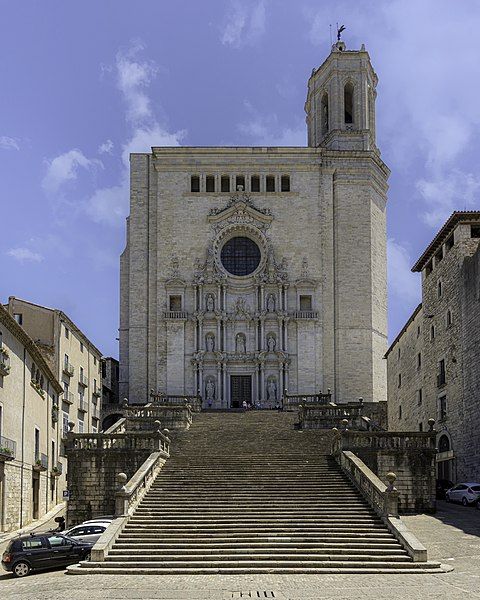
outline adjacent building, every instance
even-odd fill
[[[389,171],[376,145],[375,108],[377,78],[364,47],[350,52],[340,40],[322,65],[311,73],[305,105],[309,147],[153,147],[151,153],[130,155],[131,196],[126,248],[121,258],[120,395],[135,403],[147,402],[151,389],[167,395],[200,394],[206,407],[227,409],[241,406],[243,399],[265,407],[276,405],[286,388],[290,393],[312,393],[331,388],[335,402],[386,400],[386,391],[386,249],[385,209]]]
[[[0,305],[0,532],[13,531],[42,516],[62,500],[62,491],[65,487],[65,460],[61,454],[61,443],[62,429],[59,422],[59,410],[63,388],[38,346],[9,312]]]
[[[102,375],[101,366],[101,352],[95,346],[67,315],[60,310],[49,308],[10,296],[7,307],[8,311],[35,342],[50,368],[62,385],[63,393],[60,399],[60,421],[63,435],[68,431],[68,423],[73,421],[75,430],[80,433],[87,432],[97,433],[101,430]]]
[[[415,264],[411,270],[422,273],[422,302],[416,309],[387,352],[388,378],[388,428],[395,431],[427,430],[429,418],[435,419],[438,433],[438,477],[451,480],[480,481],[480,211],[467,212],[454,212]]]

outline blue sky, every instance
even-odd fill
[[[378,144],[391,172],[388,212],[389,264],[389,335],[392,340],[420,299],[420,282],[409,269],[452,210],[480,209],[480,175],[478,167],[480,144],[479,58],[480,54],[480,3],[466,0],[458,2],[439,0],[345,1],[273,0],[133,1],[1,0],[0,70],[2,86],[0,97],[0,197],[2,205],[0,299],[13,295],[64,310],[106,355],[117,355],[119,255],[124,247],[124,218],[128,211],[128,152],[149,150],[151,145],[306,145],[306,133],[303,108],[309,72],[323,62],[330,49],[329,24],[344,23],[347,48],[354,49],[365,43],[379,78],[377,109]]]

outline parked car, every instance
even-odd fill
[[[456,485],[447,491],[445,495],[446,502],[461,502],[465,506],[473,504],[480,498],[480,483],[474,482],[463,482]]]
[[[437,479],[436,482],[436,498],[439,499],[445,499],[446,492],[450,489],[454,487],[454,483],[448,480],[444,479]]]
[[[88,542],[81,542],[68,537],[62,533],[53,532],[33,533],[12,539],[2,557],[2,565],[5,570],[12,572],[17,577],[24,577],[32,571],[42,570],[57,567],[63,567],[88,559],[93,544]]]
[[[67,536],[81,542],[87,542],[93,544],[97,541],[112,521],[104,522],[92,520],[73,527],[65,532]]]

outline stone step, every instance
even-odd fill
[[[442,573],[446,571],[437,563],[365,563],[359,562],[355,563],[345,562],[334,563],[327,561],[295,566],[274,566],[269,563],[265,565],[252,564],[248,566],[198,567],[148,567],[144,564],[133,565],[124,562],[112,563],[95,563],[89,561],[76,565],[72,565],[66,568],[69,575],[88,574],[105,574],[118,575],[122,574],[149,575],[197,575],[222,574],[226,575],[263,574],[385,574],[401,573],[403,574]]]
[[[243,538],[222,538],[229,541],[222,542],[207,540],[199,541],[194,538],[188,541],[182,540],[177,540],[169,542],[159,541],[148,542],[143,539],[139,540],[119,541],[115,543],[115,550],[130,550],[138,549],[170,552],[174,549],[190,551],[216,549],[231,549],[233,544],[236,549],[243,548],[247,549],[268,548],[299,549],[310,549],[323,548],[331,550],[340,549],[360,549],[395,550],[399,548],[398,542],[389,539],[373,538],[366,541],[356,541],[348,537],[343,538],[327,538],[321,541],[309,541],[293,540],[289,542],[282,541],[280,537],[278,541],[258,541],[246,538],[245,541],[239,541]]]
[[[360,528],[345,531],[320,528],[315,531],[308,530],[284,529],[271,530],[239,531],[234,530],[225,532],[214,530],[210,532],[202,531],[203,532],[193,531],[188,535],[183,531],[179,532],[167,531],[159,537],[158,532],[152,532],[150,528],[135,528],[129,532],[124,530],[119,535],[119,539],[143,539],[147,540],[152,539],[164,542],[168,540],[179,540],[186,543],[190,540],[199,541],[205,540],[226,541],[234,539],[238,541],[247,541],[253,539],[257,541],[265,540],[274,542],[281,541],[328,541],[365,540],[369,541],[373,538],[376,542],[380,539],[390,541],[395,540],[394,536],[384,528]]]
[[[303,535],[310,533],[317,535],[321,532],[331,534],[336,532],[346,535],[357,533],[379,533],[385,530],[383,527],[370,524],[356,525],[338,525],[333,526],[328,523],[322,524],[311,524],[307,527],[297,525],[291,526],[274,524],[252,526],[211,525],[204,524],[195,526],[189,525],[177,526],[179,525],[161,525],[141,524],[128,526],[124,529],[125,535],[130,534],[136,534],[147,537],[164,536],[174,533],[191,536],[196,534],[201,535],[206,535],[212,533],[225,534],[241,534],[243,535],[257,532],[263,534],[268,533],[274,536],[279,533],[288,533],[295,532]]]
[[[156,519],[160,520],[171,519],[182,519],[187,518],[192,519],[221,517],[224,520],[228,518],[237,520],[241,517],[247,517],[253,519],[271,517],[273,512],[277,517],[300,519],[319,516],[328,516],[337,517],[341,515],[350,517],[354,519],[358,516],[376,516],[373,510],[365,507],[325,508],[317,508],[313,509],[309,508],[276,508],[275,510],[254,508],[251,509],[243,508],[220,510],[216,509],[191,509],[187,510],[182,508],[165,510],[162,506],[157,508],[138,508],[135,512],[135,516],[141,517],[145,519]]]
[[[118,560],[122,557],[137,560],[159,560],[159,556],[165,555],[170,561],[179,560],[207,560],[212,557],[219,557],[214,560],[259,559],[268,559],[273,557],[285,560],[311,560],[319,556],[327,556],[329,560],[338,555],[348,559],[361,557],[366,560],[371,560],[373,549],[375,552],[374,557],[395,560],[404,559],[408,553],[400,547],[383,549],[369,547],[365,548],[307,548],[238,548],[232,546],[223,549],[215,548],[189,549],[180,550],[162,549],[157,548],[148,550],[136,548],[120,549],[112,549],[107,556],[107,560]]]

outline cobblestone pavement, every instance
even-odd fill
[[[396,575],[271,575],[237,576],[210,575],[200,576],[144,576],[106,575],[66,576],[62,570],[32,575],[24,579],[15,579],[10,574],[0,575],[0,599],[5,600],[64,600],[131,599],[154,600],[234,600],[238,598],[273,598],[277,600],[358,599],[381,599],[428,600],[480,598],[480,511],[471,508],[449,505],[442,502],[436,515],[417,515],[404,518],[408,526],[428,548],[430,558],[454,567],[452,572],[440,574]]]

